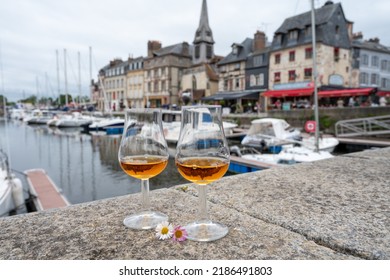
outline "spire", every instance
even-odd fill
[[[199,27],[197,29],[195,34],[195,38],[193,44],[194,44],[193,61],[194,64],[203,63],[208,61],[214,57],[214,50],[213,46],[215,42],[214,42],[211,29],[209,25],[208,17],[207,4],[206,0],[203,0],[202,5],[201,14],[199,23]]]
[[[212,35],[212,31],[209,25],[208,14],[207,5],[207,1],[203,0],[201,11],[200,21],[199,22],[199,26],[196,32],[194,41],[193,43],[195,44],[203,42],[211,44],[214,44],[213,36]]]

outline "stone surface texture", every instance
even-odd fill
[[[327,259],[390,259],[390,148],[338,156],[328,160],[265,170],[257,172],[226,177],[209,185],[207,195],[210,218],[228,225],[230,231],[226,237],[212,242],[201,242],[187,241],[179,243],[168,240],[163,241],[156,239],[154,230],[140,231],[125,228],[122,223],[124,216],[140,210],[140,195],[136,194],[70,206],[66,208],[9,217],[0,219],[0,259],[50,260],[55,259],[146,259],[185,259],[189,260],[236,259],[314,260]],[[169,215],[171,223],[184,225],[196,218],[198,202],[196,185],[189,184],[151,191],[151,200],[154,208]]]

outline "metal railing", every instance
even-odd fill
[[[381,116],[375,117],[354,119],[348,120],[338,121],[335,125],[335,132],[337,137],[347,137],[364,136],[386,134],[390,134],[390,115]]]

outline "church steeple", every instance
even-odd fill
[[[195,36],[194,43],[193,41],[194,47],[193,61],[195,64],[199,63],[206,62],[211,59],[214,55],[213,45],[215,43],[213,39],[212,31],[209,25],[208,13],[207,6],[207,1],[203,0],[202,4],[201,13],[199,24],[199,26],[196,31]]]

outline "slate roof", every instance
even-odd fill
[[[356,48],[368,50],[385,53],[390,54],[390,47],[385,46],[379,43],[370,41],[353,41],[352,45],[355,49]]]
[[[236,55],[235,53],[234,55],[233,51],[229,53],[226,57],[216,64],[218,65],[218,66],[226,64],[228,64],[241,61],[246,60],[248,56],[253,50],[253,39],[249,38],[247,38],[240,44],[235,43],[231,46],[237,45],[239,49]]]
[[[286,19],[283,23],[274,33],[286,33],[290,30],[298,29],[299,30],[303,29],[307,26],[311,25],[311,11],[306,12]],[[335,4],[331,4],[325,5],[315,10],[315,17],[316,25],[320,25],[325,24],[329,21],[333,14],[341,7],[341,3],[337,3]]]
[[[184,54],[184,44],[188,44],[185,42],[181,43],[180,43],[169,46],[164,47],[158,50],[153,52],[155,56],[161,56],[170,54],[183,55],[191,56],[192,52],[192,46],[188,45],[188,54]]]

